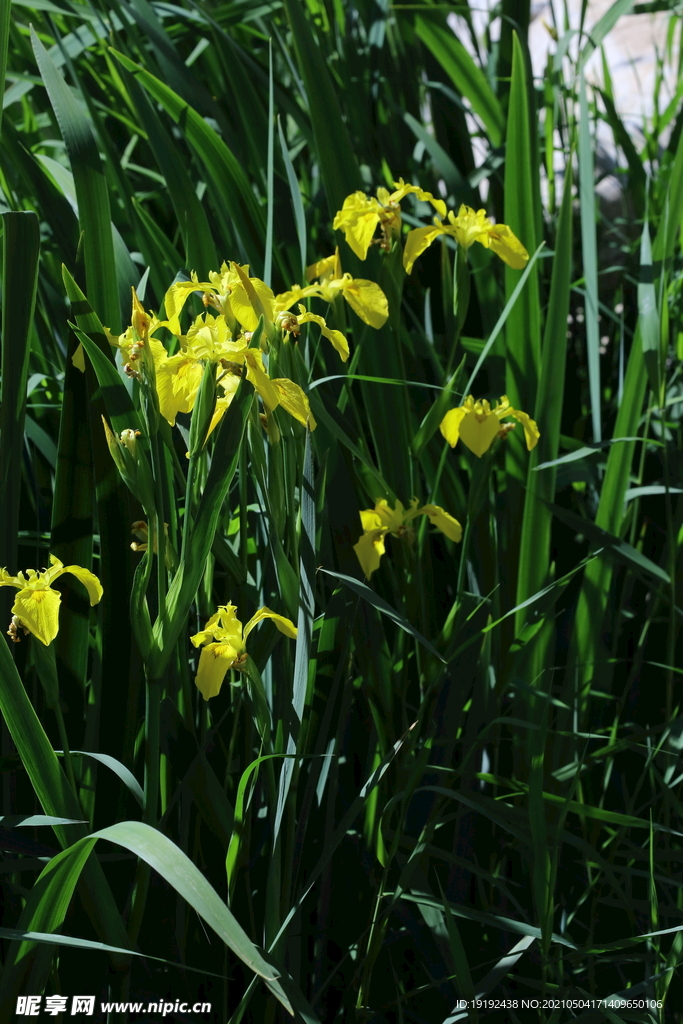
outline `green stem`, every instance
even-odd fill
[[[181,556],[181,563],[185,561],[189,541],[190,525],[192,517],[193,493],[198,455],[195,455],[190,457],[187,475],[182,537]]]
[[[145,823],[153,826],[157,824],[159,799],[160,771],[159,743],[160,737],[160,708],[163,686],[159,680],[146,679],[145,741],[145,775],[143,819]],[[138,860],[131,915],[128,931],[131,944],[136,945],[145,909],[151,875],[151,867],[144,861]]]
[[[56,717],[59,734],[63,752],[65,769],[68,780],[73,790],[74,794],[78,794],[73,768],[73,764],[63,715],[59,700],[57,700],[54,706],[54,712]]]

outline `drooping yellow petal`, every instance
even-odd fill
[[[340,331],[328,328],[324,318],[315,314],[306,311],[302,304],[299,308],[299,313],[297,318],[300,325],[307,322],[314,322],[320,327],[322,333],[332,344],[341,357],[343,362],[347,362],[349,355],[349,348],[347,340]]]
[[[233,374],[229,374],[220,381],[220,387],[223,388],[223,394],[217,398],[213,416],[207,432],[207,438],[217,426],[231,403],[240,384],[240,378]]]
[[[459,435],[464,444],[477,456],[481,457],[490,447],[500,430],[500,420],[492,413],[482,419],[473,411],[469,411],[462,420],[459,427]]]
[[[275,390],[282,408],[303,425],[312,431],[318,426],[310,408],[309,400],[299,385],[286,378],[275,378],[269,382]]]
[[[380,219],[381,208],[376,199],[367,196],[360,190],[346,197],[341,211],[336,214],[333,224],[334,230],[343,230],[347,243],[355,254],[362,260],[366,259],[368,250]]]
[[[452,448],[455,446],[459,440],[461,423],[468,412],[467,408],[459,407],[448,411],[440,423],[440,430],[443,436]]]
[[[432,504],[428,504],[419,509],[419,514],[426,514],[432,524],[450,539],[456,543],[460,542],[462,538],[462,527],[458,521],[440,507]]]
[[[22,590],[25,585],[25,581],[9,574],[6,568],[0,568],[0,587],[5,586],[12,586]]]
[[[51,580],[55,579],[62,574],[69,573],[77,578],[86,588],[91,607],[98,603],[101,599],[103,594],[103,589],[98,577],[93,574],[90,570],[77,565],[62,566],[51,578]]]
[[[384,538],[387,532],[386,526],[365,532],[354,546],[354,550],[356,553],[362,569],[368,580],[372,574],[379,566],[381,557],[385,552]]]
[[[408,194],[415,194],[419,200],[429,202],[437,211],[442,218],[446,216],[446,205],[443,200],[435,198],[432,193],[424,190],[420,187],[405,183],[402,178],[397,182],[393,182],[395,190],[389,197],[390,201],[398,203]]]
[[[522,423],[524,431],[527,448],[530,452],[535,447],[541,437],[536,422],[532,419],[524,412],[510,408],[507,414],[512,416]]]
[[[200,656],[197,675],[195,681],[196,685],[205,700],[218,695],[222,686],[226,673],[237,661],[238,655],[234,648],[227,642],[213,642],[203,648]]]
[[[529,253],[507,225],[494,225],[489,232],[489,238],[490,248],[508,265],[513,269],[519,270],[524,269],[529,259]]]
[[[342,292],[345,299],[362,321],[376,329],[381,328],[388,318],[389,313],[386,295],[376,283],[366,280],[352,278],[346,274]]]
[[[37,589],[31,589],[27,588],[20,591],[17,595],[12,608],[12,614],[18,617],[23,625],[47,647],[58,634],[58,618],[61,596],[58,591],[49,588]]]
[[[415,261],[432,243],[438,236],[444,233],[446,229],[439,223],[435,223],[434,225],[411,230],[407,237],[404,251],[403,262],[406,273],[410,274]]]
[[[244,637],[245,641],[251,631],[257,624],[265,619],[271,619],[279,631],[289,638],[296,639],[298,631],[291,620],[276,613],[264,606],[256,612],[244,627]]]
[[[255,349],[247,349],[244,354],[245,363],[247,367],[246,374],[247,378],[254,386],[268,410],[272,412],[280,402],[280,396],[263,368],[262,354]]]

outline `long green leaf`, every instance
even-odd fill
[[[288,999],[278,982],[279,972],[264,960],[225,903],[196,866],[174,843],[160,832],[145,823],[129,821],[115,824],[83,838],[52,859],[43,871],[35,885],[42,890],[41,915],[50,928],[26,928],[26,931],[51,931],[61,926],[73,892],[85,862],[98,839],[105,839],[123,847],[142,859],[161,875],[248,967],[263,979],[270,990],[291,1014],[292,1010]],[[21,960],[31,943],[22,943],[16,960]]]
[[[225,142],[188,103],[155,76],[120,52],[112,49],[113,55],[138,81],[180,127],[196,156],[203,164],[212,182],[211,197],[223,213],[226,226],[232,222],[235,226],[229,234],[237,236],[230,239],[233,245],[241,243],[245,248],[248,262],[261,262],[265,229],[265,218],[246,173]]]
[[[7,60],[9,33],[11,18],[11,0],[0,0],[0,96],[5,96],[5,79],[7,64]],[[3,109],[0,105],[0,130],[2,126],[2,113]]]
[[[324,55],[324,51],[315,38],[309,21],[304,13],[305,5],[298,0],[284,0],[283,4],[290,22],[299,71],[305,85],[311,122],[322,175],[325,185],[329,210],[332,218],[341,207],[346,196],[361,187],[362,180],[348,128],[343,118],[339,90],[333,85]]]
[[[485,76],[448,24],[438,22],[430,17],[418,16],[415,21],[415,29],[418,36],[439,62],[452,81],[461,96],[467,98],[476,114],[480,117],[487,130],[491,146],[495,148],[501,145],[505,124],[502,109]]]
[[[39,223],[35,213],[9,213],[2,215],[3,237],[2,262],[2,335],[0,351],[0,367],[2,375],[0,382],[0,566],[13,566],[16,572],[18,526],[20,499],[30,345],[36,297],[40,243]]]
[[[83,235],[83,240],[86,286],[90,300],[101,319],[115,333],[119,333],[121,316],[118,294],[109,197],[106,179],[90,123],[80,109],[58,70],[32,28],[32,43],[40,72],[56,116],[69,158],[77,196],[79,221]]]

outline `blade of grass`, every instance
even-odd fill
[[[591,415],[594,442],[599,443],[602,438],[600,367],[598,311],[598,284],[595,193],[593,154],[593,141],[591,137],[585,78],[581,69],[579,81],[579,107],[580,111],[578,156],[582,257],[586,301],[585,314],[586,344],[590,397]]]
[[[540,424],[541,437],[538,444],[529,454],[526,495],[520,543],[520,554],[516,604],[520,603],[544,586],[549,568],[552,517],[544,502],[554,500],[556,469],[541,478],[531,475],[541,463],[552,463],[558,456],[564,391],[566,351],[566,327],[569,305],[572,265],[572,176],[569,162],[564,185],[564,190],[558,223],[548,308],[545,323],[538,393],[535,405],[534,419]],[[515,628],[521,628],[522,620],[518,617]]]

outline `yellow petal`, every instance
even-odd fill
[[[535,447],[540,437],[540,433],[537,426],[536,422],[532,419],[524,412],[518,410],[510,409],[507,413],[522,423],[524,431],[527,448],[530,452]]]
[[[347,339],[341,332],[335,329],[331,329],[326,326],[321,326],[322,335],[328,339],[339,354],[343,362],[347,361],[349,357],[349,348]]]
[[[467,408],[459,407],[448,411],[440,423],[440,431],[451,447],[455,446],[459,440],[461,423],[468,412]]]
[[[248,277],[248,267],[242,267],[235,263],[231,263],[231,270],[235,276],[231,278],[231,287],[230,302],[233,314],[246,331],[255,331],[262,313],[267,320],[274,320],[275,298],[273,292],[262,280]]]
[[[422,508],[418,508],[419,502],[417,498],[413,498],[411,501],[410,508],[403,513],[403,522],[407,523],[413,520],[418,515],[422,514],[424,510]]]
[[[432,243],[439,235],[444,233],[445,229],[441,224],[419,228],[410,231],[407,237],[404,251],[403,262],[406,273],[410,274],[415,261]]]
[[[327,327],[325,319],[321,316],[306,311],[302,305],[299,308],[298,320],[300,325],[307,322],[313,322],[318,324],[324,337],[330,341],[335,349],[340,355],[343,362],[347,362],[349,355],[349,348],[347,340],[340,331],[331,329]]]
[[[277,378],[270,381],[276,392],[279,399],[279,403],[283,409],[296,419],[304,426],[313,431],[317,425],[310,408],[309,400],[299,385],[286,378]]]
[[[507,225],[494,225],[489,231],[490,248],[507,264],[512,268],[519,270],[524,269],[529,259],[529,253]]]
[[[98,577],[93,574],[90,570],[77,565],[70,565],[66,566],[61,566],[57,572],[50,576],[50,582],[62,574],[69,573],[73,575],[86,587],[91,607],[98,603],[101,599],[103,594],[103,589]]]
[[[218,610],[209,618],[204,629],[190,638],[195,647],[212,640],[230,643],[237,653],[237,657],[244,653],[242,625],[235,615],[236,605],[229,603],[227,605],[219,606]]]
[[[362,260],[366,259],[368,249],[380,220],[380,207],[376,200],[367,196],[362,192],[358,191],[346,197],[341,211],[336,214],[333,224],[334,230],[343,230],[347,243],[355,254]]]
[[[442,218],[446,216],[446,205],[443,200],[435,198],[432,193],[424,190],[420,187],[404,183],[402,178],[397,182],[393,183],[396,191],[390,195],[389,200],[395,202],[399,202],[409,193],[415,194],[419,200],[429,202],[437,211]]]
[[[405,512],[404,507],[401,502],[397,500],[393,509],[389,506],[387,499],[381,499],[376,502],[375,511],[380,519],[382,525],[392,533],[398,535],[400,528],[404,525],[405,517]]]
[[[440,507],[432,504],[428,504],[419,509],[419,513],[426,514],[429,518],[430,522],[449,538],[456,543],[460,543],[462,536],[462,527],[458,521],[447,513]]]
[[[178,413],[188,413],[192,411],[203,374],[203,368],[201,363],[183,353],[168,358],[156,368],[156,385],[161,415],[173,426]]]
[[[250,632],[257,624],[265,619],[271,619],[279,631],[289,638],[296,639],[298,630],[289,619],[271,611],[270,609],[264,606],[256,612],[248,622],[244,628],[244,636],[245,642]]]
[[[363,572],[368,579],[379,566],[381,556],[385,553],[384,537],[388,531],[384,526],[364,533],[354,547]]]
[[[205,700],[218,695],[227,672],[237,659],[238,655],[234,648],[228,643],[211,643],[202,649],[195,683]]]
[[[389,313],[387,299],[383,291],[375,282],[359,279],[350,279],[344,285],[342,294],[351,307],[361,320],[376,329],[381,328],[388,318]]]
[[[459,432],[460,438],[467,447],[480,458],[490,447],[500,430],[500,422],[497,416],[492,413],[482,419],[478,419],[475,412],[468,412],[460,423]]]
[[[493,229],[493,225],[483,209],[476,210],[461,203],[457,216],[450,210],[448,217],[451,229],[449,233],[453,235],[460,246],[467,249],[477,240],[488,249],[490,243],[489,232]]]
[[[318,293],[318,286],[309,286],[302,288],[298,285],[294,285],[289,291],[277,295],[274,299],[274,309],[275,313],[289,310],[296,303],[307,297]]]
[[[254,349],[247,349],[244,354],[244,358],[247,369],[246,374],[247,378],[254,386],[268,410],[272,412],[280,402],[280,397],[272,382],[263,368],[262,356],[261,352]]]
[[[360,511],[361,524],[364,532],[383,528],[383,521],[379,514],[374,510],[368,510],[370,509]]]
[[[223,388],[224,394],[217,398],[214,413],[207,432],[207,438],[217,426],[231,403],[240,384],[240,378],[233,374],[229,374],[220,381],[220,387]]]
[[[165,324],[173,334],[180,335],[179,315],[190,295],[194,292],[214,291],[214,286],[210,283],[201,283],[193,280],[177,282],[170,286],[164,297],[164,304],[167,320]]]
[[[9,574],[6,568],[0,568],[0,586],[13,586],[19,589],[24,589],[25,581]]]
[[[306,268],[306,279],[310,282],[314,280],[327,275],[332,272],[335,277],[334,272],[337,268],[338,260],[338,253],[320,260]]]
[[[58,591],[48,588],[42,589],[24,589],[19,592],[12,608],[12,614],[20,618],[23,625],[47,647],[58,634],[58,616],[61,597]]]

